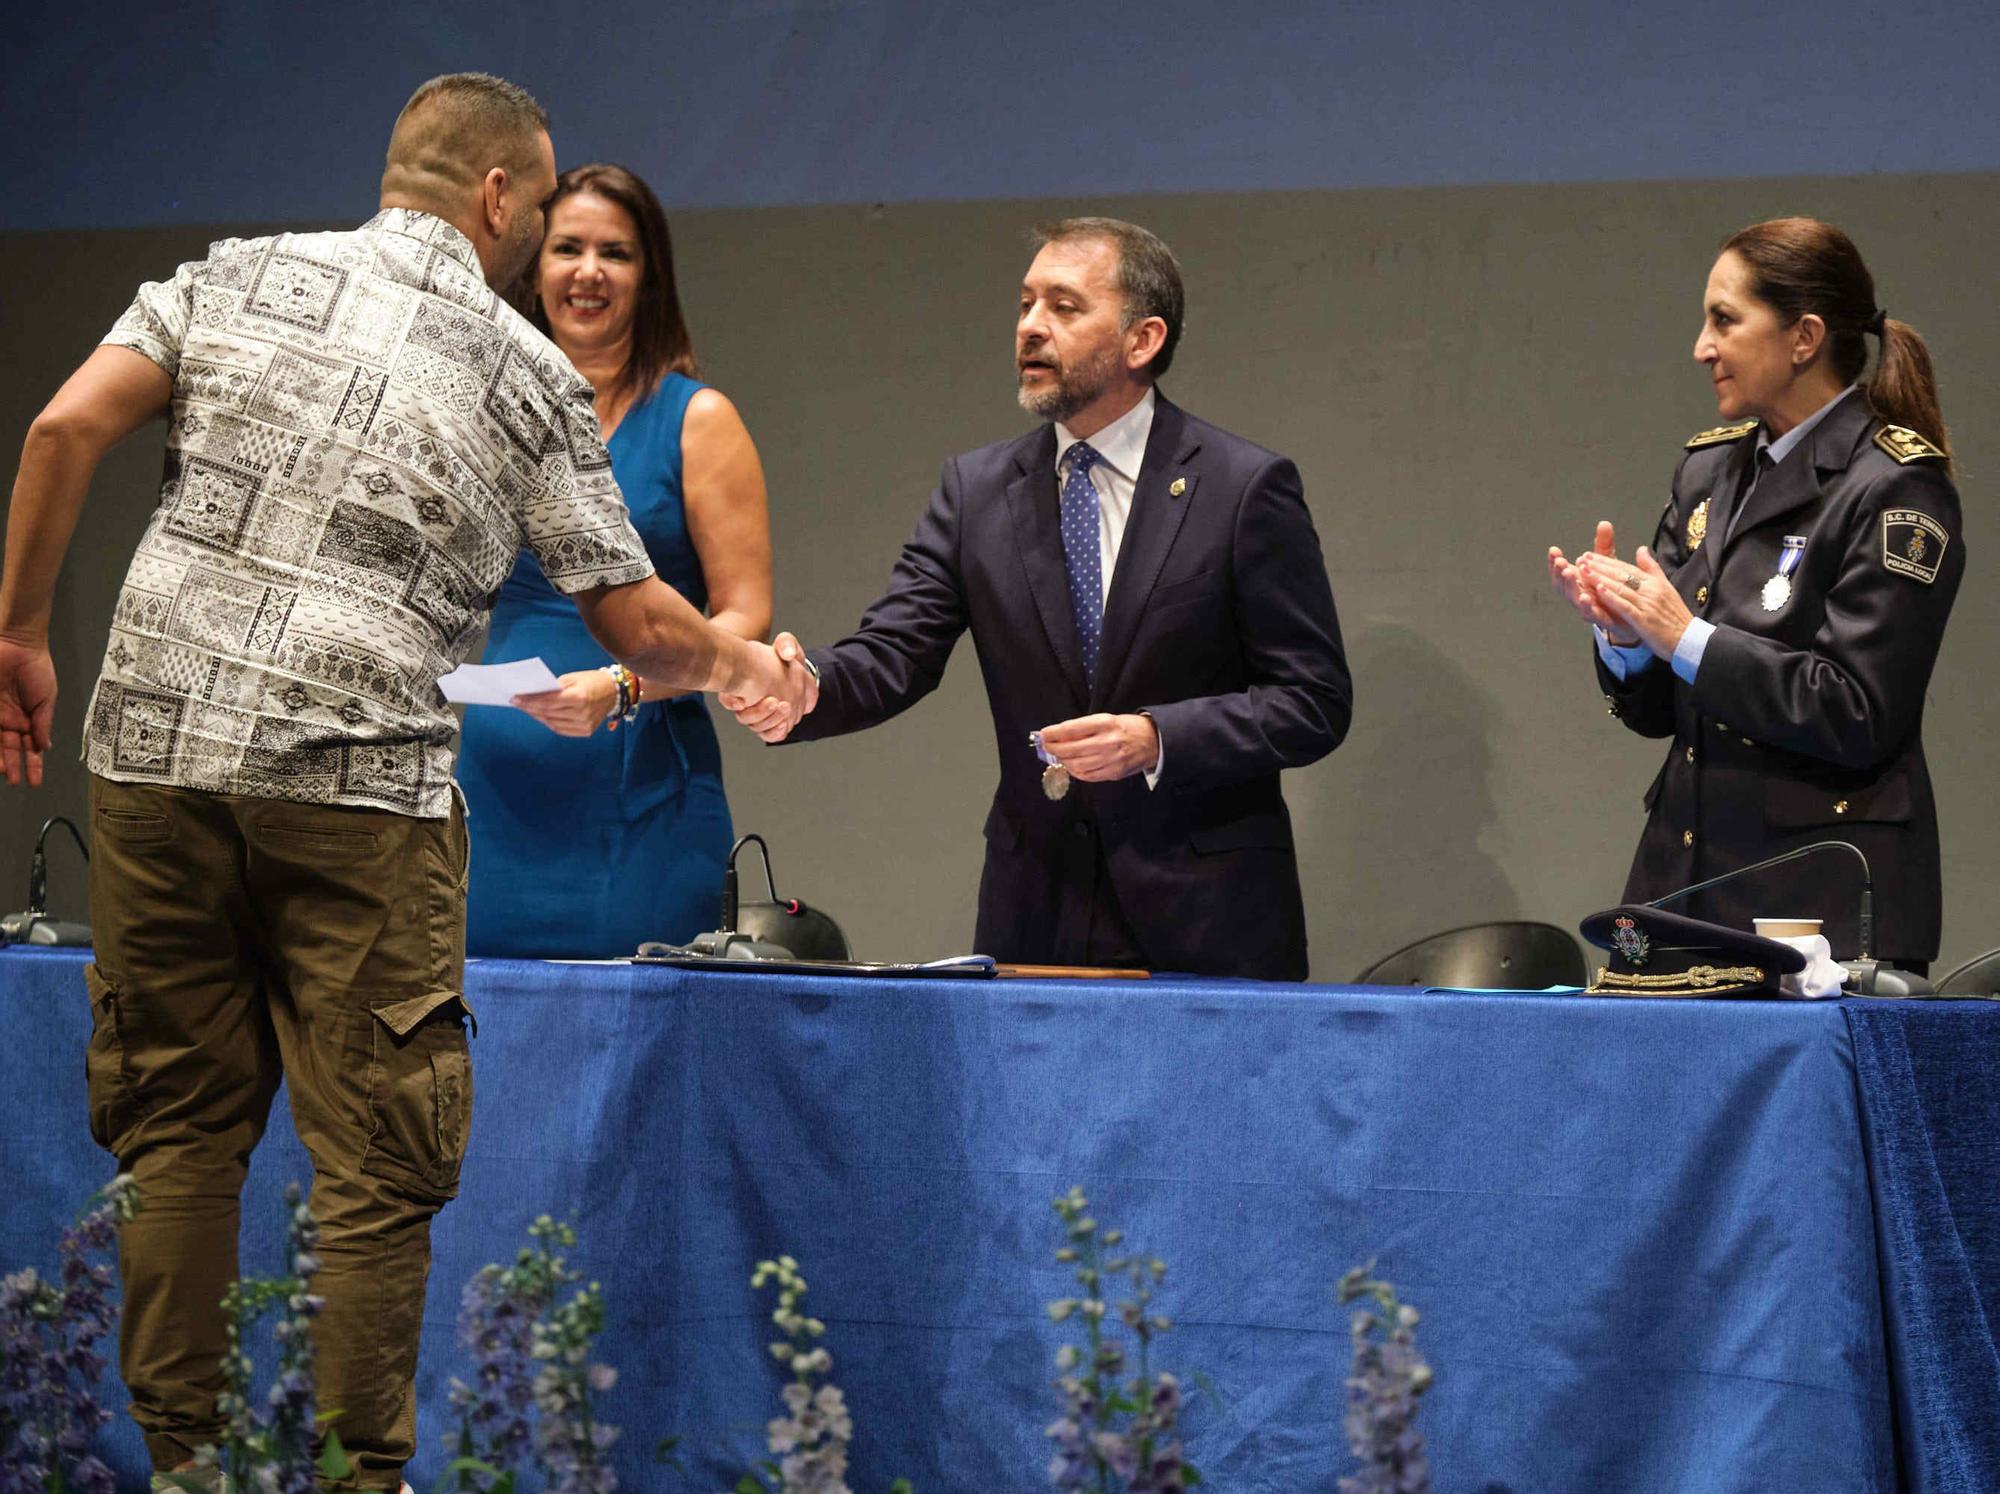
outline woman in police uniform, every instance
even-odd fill
[[[1876,889],[1874,950],[1859,948],[1859,867],[1829,851],[1735,881],[1687,903],[1684,912],[1745,928],[1753,915],[1820,916],[1837,958],[1867,954],[1922,971],[1938,949],[1941,898],[1936,813],[1920,735],[1925,693],[1966,560],[1952,462],[1929,354],[1917,332],[1878,308],[1872,278],[1854,245],[1837,227],[1791,217],[1749,226],[1727,239],[1709,277],[1695,359],[1713,379],[1721,425],[1689,440],[1652,545],[1621,561],[1608,522],[1576,562],[1550,550],[1552,584],[1598,630],[1598,672],[1612,713],[1634,731],[1674,742],[1644,801],[1650,814],[1626,885],[1626,901],[1643,901],[1815,840],[1846,839],[1865,853]],[[1871,368],[1867,338],[1880,344]]]

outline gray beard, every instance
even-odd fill
[[[1017,401],[1025,411],[1041,419],[1064,423],[1104,392],[1110,384],[1115,365],[1109,357],[1103,357],[1077,369],[1059,374],[1051,388],[1033,394],[1023,386],[1017,389]]]
[[[1059,383],[1043,391],[1032,393],[1024,387],[1017,390],[1018,403],[1026,412],[1043,420],[1064,422],[1088,401],[1076,398],[1076,392]]]

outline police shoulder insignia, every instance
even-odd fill
[[[1685,447],[1690,450],[1738,440],[1755,430],[1759,423],[1755,418],[1738,424],[1712,428],[1698,433],[1685,443]]]
[[[1885,425],[1874,434],[1874,443],[1887,454],[1902,464],[1925,459],[1946,460],[1946,453],[1915,431],[1896,425]]]
[[[1890,571],[1930,584],[1936,580],[1949,539],[1946,529],[1932,515],[1913,509],[1887,509],[1882,514],[1883,565]]]

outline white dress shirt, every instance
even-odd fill
[[[1089,438],[1089,444],[1102,458],[1087,473],[1100,498],[1100,548],[1101,604],[1108,599],[1115,565],[1129,520],[1135,487],[1153,422],[1156,398],[1150,387],[1136,406]],[[1055,426],[1057,441],[1057,497],[1068,474],[1067,452],[1080,439],[1059,422]]]
[[[1130,517],[1136,483],[1151,430],[1156,402],[1155,392],[1150,386],[1138,404],[1095,434],[1088,443],[1101,457],[1087,474],[1099,496],[1101,605],[1107,602],[1115,566]],[[1068,473],[1067,453],[1080,439],[1057,421],[1057,502]],[[1164,769],[1165,743],[1161,738],[1155,764],[1143,774],[1149,788],[1155,788]]]

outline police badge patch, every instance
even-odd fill
[[[1935,582],[1949,539],[1946,530],[1935,518],[1920,511],[1904,509],[1888,509],[1882,515],[1883,565],[1889,570],[1929,584]]]
[[[1638,928],[1634,919],[1628,915],[1620,915],[1613,921],[1612,946],[1626,961],[1635,966],[1644,966],[1650,950],[1650,941],[1646,934]]]
[[[1707,533],[1709,500],[1703,499],[1690,514],[1685,525],[1685,538],[1689,554],[1699,550]]]

